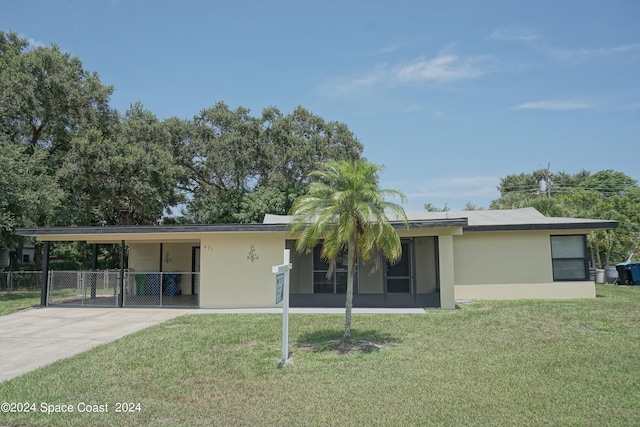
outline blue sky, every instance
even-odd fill
[[[250,108],[255,115],[272,104],[287,114],[299,104],[328,120],[344,121],[363,143],[368,160],[387,166],[380,179],[383,187],[401,190],[408,196],[407,210],[421,210],[425,202],[457,209],[469,202],[485,207],[498,196],[496,189],[500,176],[548,167],[554,172],[614,169],[640,180],[640,2],[633,0],[485,1],[176,1],[4,0],[0,9],[0,30],[16,32],[36,45],[53,43],[81,58],[86,69],[99,72],[102,82],[116,86],[111,105],[123,112],[137,100],[161,119],[173,116],[189,118],[218,101]]]

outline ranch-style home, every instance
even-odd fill
[[[320,256],[320,246],[309,253],[300,253],[295,250],[296,236],[288,231],[292,217],[267,214],[262,224],[179,225],[24,228],[15,231],[20,235],[33,237],[45,243],[43,286],[43,303],[127,306],[188,306],[206,308],[247,308],[275,306],[275,280],[271,266],[282,264],[284,248],[291,251],[290,305],[301,307],[344,307],[347,274],[345,259],[338,259],[333,270]],[[617,228],[618,222],[594,219],[546,217],[531,207],[525,209],[408,213],[409,226],[394,220],[402,245],[402,258],[394,266],[382,260],[377,271],[361,261],[357,266],[354,300],[355,307],[429,307],[454,308],[456,300],[529,298],[536,299],[595,298],[595,284],[589,277],[589,261],[587,251],[587,234],[593,230]],[[48,242],[83,241],[96,245],[120,244],[123,258],[128,250],[128,266],[118,271],[48,272]]]

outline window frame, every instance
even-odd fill
[[[336,266],[333,271],[330,279],[332,283],[332,292],[316,292],[316,274],[323,273],[325,278],[329,268],[328,264],[321,260],[319,252],[322,250],[322,244],[317,244],[312,251],[312,289],[314,295],[346,295],[346,284],[344,292],[338,292],[338,283],[337,278],[338,274],[348,275],[348,269],[346,265],[346,260],[347,254],[345,253],[338,256],[344,258],[343,262],[336,262]],[[356,262],[354,277],[354,293],[357,293],[359,278],[359,271],[358,262]],[[321,265],[319,269],[316,263],[318,259]]]
[[[552,267],[553,282],[584,281],[589,281],[589,264],[587,240],[586,235],[582,234],[569,234],[565,235],[550,235],[550,243]],[[581,237],[582,241],[582,249],[583,257],[566,257],[554,256],[554,251],[553,249],[554,245],[553,240],[559,238],[570,238]],[[564,261],[582,261],[583,267],[583,275],[580,277],[557,277],[556,270],[557,262],[561,262]]]
[[[404,237],[401,241],[401,245],[407,245],[408,251],[402,250],[401,261],[406,259],[409,275],[389,275],[389,270],[394,268],[397,265],[391,265],[385,257],[384,289],[384,294],[399,295],[413,295],[416,293],[415,286],[415,262],[416,264],[415,255],[415,239],[413,238],[408,239]],[[405,281],[408,280],[408,291],[390,291],[389,286],[390,282],[398,281]]]

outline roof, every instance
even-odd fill
[[[546,217],[533,208],[498,210],[431,212],[408,212],[409,228],[461,227],[463,232],[486,231],[549,230],[566,230],[577,229],[584,230],[617,228],[619,222],[593,219]],[[42,240],[67,240],[71,239],[86,240],[119,240],[132,235],[143,236],[177,234],[194,238],[204,233],[270,232],[287,232],[293,220],[292,216],[266,214],[263,223],[245,224],[172,225],[134,226],[45,227],[39,228],[17,228],[14,233],[24,236],[36,237]],[[399,217],[391,217],[391,221],[395,228],[404,228],[404,224]]]
[[[467,220],[462,229],[467,232],[476,231],[543,230],[566,229],[609,229],[618,227],[618,221],[578,218],[552,217],[546,217],[533,207],[519,209],[434,212],[407,212],[407,218],[411,224],[431,224],[442,221]],[[292,222],[293,216],[265,215],[264,224],[288,224]],[[397,221],[399,217],[390,217],[393,222]]]

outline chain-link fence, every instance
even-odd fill
[[[39,296],[41,292],[42,272],[38,271],[9,271],[7,272],[0,272],[0,292],[19,294],[23,296],[31,296],[35,297]]]
[[[125,272],[122,284],[124,291],[122,297],[123,306],[128,307],[198,307],[199,273],[185,272],[157,272],[143,273]],[[121,284],[120,271],[107,271],[49,271],[49,282],[48,305],[60,304],[69,305],[118,307]]]
[[[128,272],[125,277],[125,291],[123,299],[124,306],[133,307],[158,306],[161,307],[199,307],[198,295],[199,283],[199,273],[189,272],[152,272],[142,273]]]

